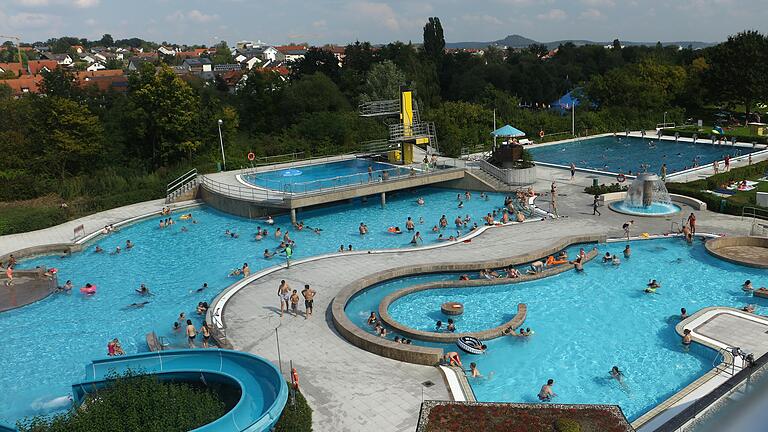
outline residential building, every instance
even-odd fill
[[[140,57],[131,57],[129,60],[128,64],[127,69],[129,72],[134,72],[139,70],[144,63],[151,63],[148,59]]]
[[[182,64],[182,67],[186,68],[192,73],[199,74],[205,72],[212,72],[212,64],[209,58],[186,58]]]
[[[241,63],[244,64],[247,69],[250,70],[264,63],[264,61],[254,56]]]
[[[213,66],[213,72],[219,72],[235,71],[239,71],[242,69],[242,65],[238,63],[233,63],[235,64],[218,64]]]
[[[24,67],[22,63],[0,63],[0,74],[12,73],[17,77],[27,73],[27,71]]]
[[[69,54],[60,54],[46,53],[40,57],[50,60],[55,60],[59,64],[65,66],[69,66],[75,62]]]
[[[55,60],[29,60],[27,67],[28,72],[32,75],[36,75],[44,70],[48,71],[52,71],[56,69],[60,64]]]
[[[0,84],[8,85],[11,89],[11,92],[13,96],[17,97],[27,93],[38,93],[39,88],[44,78],[40,75],[34,76],[23,76],[16,79],[2,80]]]
[[[307,51],[307,47],[302,45],[287,45],[283,46],[275,47],[284,57],[285,61],[289,62],[292,61],[297,61],[303,59]]]
[[[163,54],[161,55],[171,56],[176,54],[176,50],[172,47],[170,47],[160,46],[158,49],[158,53]]]
[[[86,71],[97,71],[106,69],[106,66],[98,62],[93,62],[88,66],[86,67]]]

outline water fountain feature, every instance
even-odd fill
[[[680,211],[680,207],[673,204],[664,183],[656,174],[644,172],[639,174],[636,178],[630,185],[625,200],[608,204],[611,209],[620,213],[642,216],[663,216],[675,213]]]

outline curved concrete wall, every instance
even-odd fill
[[[754,237],[740,236],[738,237],[721,237],[710,239],[705,243],[705,247],[708,252],[714,256],[727,261],[751,267],[760,268],[768,268],[768,237]],[[762,249],[756,254],[750,252],[755,250],[754,248]],[[740,252],[740,247],[747,250]]]
[[[367,351],[396,360],[425,365],[436,365],[443,355],[443,349],[422,347],[402,344],[376,336],[355,325],[346,315],[345,306],[353,296],[376,283],[400,277],[426,273],[474,271],[486,268],[499,268],[532,262],[557,252],[573,244],[601,242],[605,242],[606,236],[585,235],[587,236],[574,236],[563,238],[559,244],[504,259],[469,263],[459,263],[453,262],[399,267],[372,274],[348,284],[335,296],[331,306],[331,313],[334,326],[339,333],[352,344]],[[480,284],[499,283],[497,279],[481,281],[468,281]],[[532,276],[531,280],[555,274],[543,272]],[[594,258],[598,252],[593,250],[588,253],[588,259]],[[563,266],[562,270],[555,268],[558,272],[567,271],[572,266]],[[508,283],[515,279],[508,279],[503,282]]]

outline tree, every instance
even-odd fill
[[[97,42],[100,45],[108,48],[113,46],[114,44],[114,40],[111,34],[104,34],[101,39]]]
[[[174,157],[187,155],[188,146],[182,146],[182,143],[196,140],[194,127],[198,120],[198,100],[192,88],[168,67],[164,66],[156,72],[152,64],[143,64],[139,72],[131,74],[129,78],[129,97],[132,103],[131,119],[138,146],[145,158],[150,158],[154,166],[161,166],[174,159]]]
[[[276,127],[278,120],[278,105],[284,92],[285,83],[276,71],[264,71],[253,68],[245,77],[245,83],[237,91],[235,95],[235,103],[240,114],[241,123],[247,132],[252,134],[270,132]]]
[[[429,119],[435,122],[438,133],[441,150],[452,156],[459,156],[463,147],[471,147],[488,142],[490,138],[489,132],[493,129],[493,112],[480,105],[463,102],[444,102],[437,108],[429,111]]]
[[[9,99],[12,95],[12,89],[7,84],[0,82],[0,100],[5,99]]]
[[[300,78],[306,75],[311,75],[320,72],[335,82],[338,82],[340,77],[340,69],[339,62],[335,55],[330,51],[315,47],[310,47],[306,52],[302,59],[295,61],[290,64],[291,73],[294,78]]]
[[[41,74],[43,78],[40,92],[50,97],[56,96],[66,98],[73,98],[79,96],[81,92],[77,84],[73,73],[62,67],[57,67],[52,71],[43,70]]]
[[[226,41],[222,41],[214,47],[217,49],[211,58],[211,61],[215,64],[230,64],[234,62],[231,51]]]
[[[392,61],[386,60],[382,62],[375,64],[367,74],[366,79],[360,99],[362,102],[376,100],[399,99],[399,86],[405,84],[405,76]]]
[[[38,121],[41,121],[36,139],[40,143],[47,166],[55,169],[55,175],[63,179],[68,174],[78,173],[88,168],[95,157],[99,155],[102,148],[103,130],[97,117],[93,115],[85,105],[72,100],[57,96],[45,97],[37,101],[39,110]]]
[[[768,41],[765,36],[756,31],[745,31],[729,37],[727,41],[712,48],[708,60],[709,67],[704,74],[704,83],[713,102],[739,104],[744,105],[748,122],[751,109],[755,102],[768,100]]]
[[[423,30],[423,46],[426,56],[439,64],[440,60],[444,57],[445,41],[442,26],[438,17],[430,17]]]
[[[307,75],[293,82],[286,90],[280,104],[281,108],[280,112],[286,114],[283,120],[286,125],[293,123],[302,114],[329,111],[350,111],[350,105],[336,84],[322,73],[316,73],[311,75]]]

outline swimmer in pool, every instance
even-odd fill
[[[474,378],[478,378],[482,377],[481,373],[480,373],[475,362],[471,362],[470,364],[470,368],[471,376]]]
[[[419,197],[416,202],[417,202],[417,205],[422,206],[426,203],[425,202],[423,198],[421,197]]]
[[[623,383],[624,374],[621,372],[617,366],[613,366],[610,372],[609,373],[611,377],[620,383]]]
[[[558,395],[551,389],[554,383],[554,379],[549,379],[546,384],[542,386],[539,393],[538,392],[538,397],[540,401],[550,401]]]
[[[682,344],[684,348],[684,351],[688,351],[692,342],[692,338],[691,331],[690,329],[684,329],[684,333],[682,337]]]
[[[420,234],[421,233],[417,231],[413,237],[410,243],[415,245],[419,243],[420,241],[423,245],[423,240]]]
[[[198,293],[202,292],[209,287],[207,283],[203,283],[203,285],[195,291]]]
[[[147,301],[142,301],[144,302],[134,303],[133,303],[129,305],[122,309],[128,310],[126,309],[135,309],[142,308],[147,304],[151,302]]]
[[[103,250],[99,245],[96,245],[94,252],[95,253],[102,253],[104,252],[104,248]]]
[[[148,288],[145,284],[142,283],[139,288],[135,290],[138,294],[143,295],[152,295]]]

